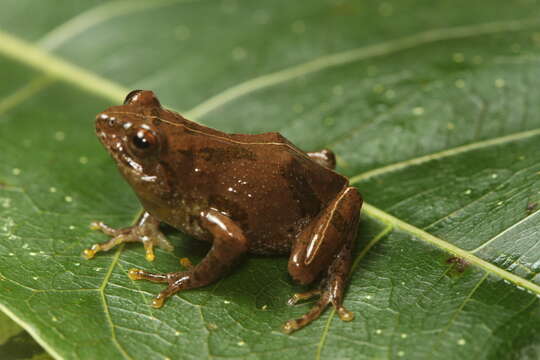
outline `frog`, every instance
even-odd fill
[[[333,306],[342,321],[352,321],[355,315],[343,305],[345,291],[349,280],[362,202],[362,198],[357,189],[349,184],[349,180],[335,171],[336,161],[334,153],[327,149],[311,152],[303,151],[277,132],[254,134],[226,133],[187,119],[178,113],[163,107],[153,91],[147,90],[134,90],[127,95],[122,105],[113,106],[99,113],[95,122],[96,135],[114,160],[119,171],[135,193],[143,209],[134,225],[116,229],[100,221],[92,222],[91,227],[110,236],[108,241],[97,243],[83,251],[83,257],[90,259],[100,252],[109,250],[123,243],[138,242],[143,244],[147,261],[155,261],[154,246],[171,252],[174,248],[162,231],[162,224],[168,225],[195,239],[211,243],[205,257],[195,266],[186,258],[182,258],[180,272],[154,273],[139,269],[129,269],[128,276],[133,280],[143,280],[165,284],[166,288],[152,300],[151,307],[160,308],[174,293],[210,285],[227,275],[246,255],[289,255],[287,270],[293,280],[302,285],[314,285],[312,290],[295,294],[287,301],[290,305],[318,296],[311,309],[302,316],[283,323],[282,332],[290,333],[304,327],[319,317],[328,306]]]

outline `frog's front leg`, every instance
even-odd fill
[[[357,231],[359,216],[362,200],[356,189],[352,187],[347,187],[301,232],[295,241],[290,257],[288,268],[292,278],[302,284],[309,284],[322,277],[320,288],[303,294],[296,294],[289,300],[289,304],[320,294],[320,298],[309,312],[300,318],[286,322],[283,327],[284,332],[289,333],[305,326],[320,316],[327,306],[331,304],[335,307],[341,320],[350,321],[355,316],[343,306],[343,296],[351,266],[352,258],[352,250]]]
[[[101,222],[93,222],[90,227],[94,230],[98,230],[112,237],[109,241],[92,245],[89,249],[84,250],[83,255],[86,259],[90,259],[94,257],[97,252],[103,251],[107,251],[114,247],[123,243],[132,242],[142,242],[146,252],[146,259],[152,262],[155,258],[153,250],[154,245],[171,252],[174,248],[159,229],[160,221],[145,211],[141,215],[138,219],[135,225],[129,227],[118,229],[114,229]]]
[[[212,209],[201,213],[201,225],[210,232],[213,238],[213,243],[212,247],[204,259],[198,264],[192,267],[188,266],[188,271],[175,272],[162,274],[156,273],[152,273],[137,269],[131,269],[128,274],[131,279],[136,280],[145,279],[153,282],[164,283],[168,283],[168,287],[164,291],[160,292],[152,302],[152,306],[156,308],[161,307],[166,299],[178,291],[205,286],[214,282],[228,272],[231,267],[248,249],[248,244],[243,232],[237,224],[233,222],[230,218],[215,210]]]

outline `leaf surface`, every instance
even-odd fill
[[[540,354],[540,249],[539,240],[540,130],[540,27],[539,6],[533,1],[456,1],[440,4],[416,0],[359,3],[350,1],[273,2],[170,0],[70,1],[59,6],[56,1],[5,0],[0,13],[0,309],[26,329],[53,357],[71,359],[327,358],[494,359],[538,358]],[[331,310],[307,328],[288,336],[278,331],[283,321],[302,315],[311,305],[286,306],[287,297],[302,289],[291,282],[286,271],[287,258],[251,257],[216,285],[179,294],[158,311],[148,305],[162,285],[130,281],[126,274],[131,266],[159,272],[175,271],[182,256],[199,261],[208,248],[172,230],[167,234],[177,247],[172,254],[158,250],[155,263],[146,262],[141,246],[125,246],[87,262],[80,257],[81,250],[106,237],[90,231],[87,224],[98,219],[118,227],[131,223],[140,209],[135,197],[93,135],[93,117],[108,106],[120,103],[129,89],[153,88],[162,102],[210,126],[233,132],[279,131],[306,151],[329,147],[337,153],[339,171],[349,176],[365,198],[354,268],[345,303],[356,315],[354,322],[342,323]]]

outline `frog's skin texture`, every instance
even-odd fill
[[[330,150],[308,153],[299,149],[278,133],[267,133],[255,135],[228,134],[194,123],[171,111],[164,109],[151,91],[136,90],[127,95],[124,105],[112,107],[97,115],[96,133],[115,161],[120,171],[137,195],[145,210],[134,226],[116,230],[100,222],[94,222],[91,226],[113,237],[107,242],[94,245],[83,253],[87,258],[125,242],[143,242],[149,262],[154,260],[153,245],[169,250],[173,248],[158,228],[164,222],[197,239],[213,243],[211,249],[200,263],[193,266],[185,258],[182,262],[186,271],[158,274],[136,269],[128,271],[132,279],[143,279],[169,285],[152,302],[153,307],[161,307],[166,299],[178,291],[205,286],[223,277],[244,254],[290,254],[288,270],[293,279],[302,284],[309,284],[321,279],[318,289],[291,297],[290,305],[319,294],[319,300],[307,314],[284,324],[283,330],[289,333],[306,325],[318,317],[327,306],[333,304],[342,320],[351,321],[354,315],[343,307],[343,296],[351,266],[351,253],[356,235],[362,201],[356,189],[349,186],[346,178],[333,171],[336,159]]]

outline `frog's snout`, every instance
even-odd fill
[[[102,129],[106,126],[112,128],[116,126],[118,122],[116,118],[113,116],[111,116],[106,113],[101,113],[97,115],[96,120],[96,129]]]
[[[119,119],[105,112],[102,112],[97,115],[95,124],[96,128],[96,134],[101,138],[106,138],[110,133],[112,137],[112,135],[119,132],[123,126],[119,120]]]

